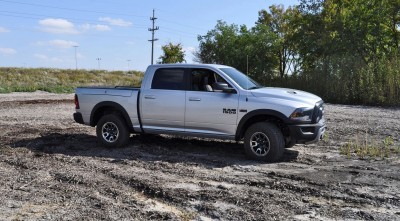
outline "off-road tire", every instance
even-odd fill
[[[126,124],[120,116],[116,114],[109,114],[105,115],[98,121],[96,129],[97,138],[102,145],[112,148],[119,147],[126,145],[129,139],[130,134]]]
[[[289,141],[286,145],[285,143],[285,148],[288,149],[293,147],[297,144],[295,142],[291,141]]]
[[[244,137],[244,149],[247,155],[252,159],[261,160],[269,162],[274,162],[278,161],[282,157],[284,150],[285,145],[284,138],[280,130],[273,123],[267,122],[259,122],[250,126],[247,130]]]

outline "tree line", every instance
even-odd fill
[[[264,85],[295,88],[318,94],[327,102],[349,104],[358,104],[396,106],[400,106],[400,55],[399,51],[400,31],[400,0],[300,0],[299,4],[285,9],[282,5],[271,5],[268,10],[260,10],[255,26],[249,28],[244,25],[228,24],[223,21],[218,21],[215,27],[204,35],[198,35],[199,47],[195,55],[197,61],[203,63],[218,63],[232,66],[245,73]]]

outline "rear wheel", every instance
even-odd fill
[[[252,125],[248,128],[245,134],[244,141],[244,148],[247,155],[253,159],[262,160],[269,162],[273,162],[277,161],[282,157],[284,150],[285,145],[283,136],[280,130],[274,124],[267,122],[260,122]]]
[[[120,116],[119,116],[115,114],[108,114],[110,115],[105,115],[98,121],[96,129],[97,138],[104,146],[109,147],[119,147],[124,145],[128,142],[129,138],[129,132],[127,127],[125,123]]]

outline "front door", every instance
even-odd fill
[[[191,89],[186,92],[185,124],[186,132],[191,133],[209,134],[223,136],[234,136],[236,129],[239,95],[236,93],[225,93],[221,91],[218,91],[213,88],[213,83],[217,81],[220,82],[222,81],[227,83],[226,80],[213,71],[208,69],[191,69],[190,74]]]

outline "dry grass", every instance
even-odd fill
[[[72,93],[77,86],[103,86],[107,85],[114,86],[139,86],[143,75],[143,73],[138,71],[131,71],[127,72],[119,71],[89,70],[72,70],[60,69],[34,68],[0,68],[0,93],[21,92],[30,92],[39,90],[56,93]]]

